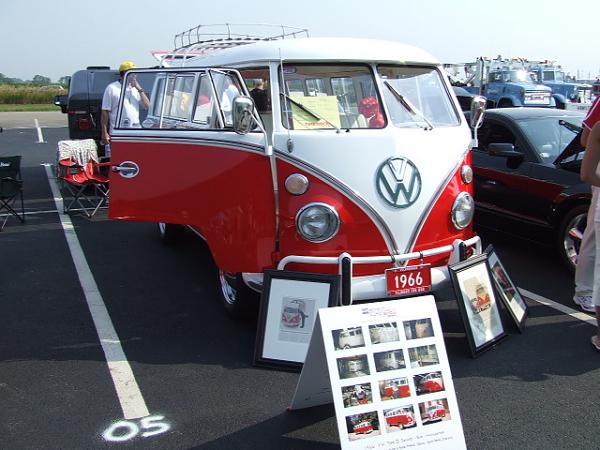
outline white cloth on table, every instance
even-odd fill
[[[63,140],[58,142],[58,160],[71,159],[77,163],[77,164],[82,166],[86,164],[91,160],[98,163],[98,151],[96,142],[92,139],[84,139],[82,140]]]

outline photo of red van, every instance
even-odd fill
[[[399,378],[384,380],[379,381],[380,396],[383,401],[401,398],[410,397],[410,387],[408,378],[404,377]]]
[[[425,394],[443,391],[445,389],[443,380],[441,372],[432,372],[427,374],[417,375],[414,378],[414,380],[417,391],[417,395],[423,395]]]
[[[381,434],[377,411],[369,411],[369,412],[354,414],[345,417],[348,436],[348,440],[352,441],[355,440],[368,438]]]
[[[306,318],[308,317],[305,310],[307,306],[303,300],[295,299],[284,299],[282,315],[281,320],[282,325],[289,328],[304,328]]]
[[[450,419],[450,411],[449,413],[447,398],[424,402],[419,404],[419,409],[423,425],[427,425],[432,423],[436,423],[441,421]]]
[[[384,410],[384,414],[388,431],[396,431],[396,427],[401,430],[405,428],[410,428],[416,426],[416,423],[413,406],[411,405],[386,410]]]

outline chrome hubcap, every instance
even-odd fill
[[[219,270],[219,277],[221,288],[222,293],[225,300],[228,304],[232,305],[237,302],[237,291],[235,287],[235,274],[230,273]]]
[[[565,234],[563,237],[563,245],[566,256],[573,266],[575,267],[581,243],[581,239],[585,228],[587,218],[587,214],[582,214],[575,216],[567,226]]]

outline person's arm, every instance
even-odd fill
[[[587,145],[582,162],[580,175],[582,180],[600,188],[600,178],[597,173],[598,164],[600,163],[600,122],[597,122],[589,133],[589,137],[587,139]]]
[[[583,122],[583,127],[582,134],[580,140],[581,145],[585,148],[592,128],[596,122],[600,121],[600,97],[597,97],[594,101],[589,110]]]
[[[582,133],[580,139],[581,146],[585,148],[586,147],[590,132],[590,129],[584,126],[582,130]]]
[[[101,107],[101,143],[105,145],[110,144],[109,123],[110,125],[110,111],[112,106],[111,103],[111,95],[110,93],[111,85],[108,85],[105,89],[103,96]]]
[[[131,83],[133,87],[137,90],[140,97],[140,100],[144,109],[148,109],[150,101],[146,93],[143,89],[139,82],[138,83],[137,77],[131,77],[132,83]]]
[[[101,142],[104,144],[110,144],[110,137],[108,129],[109,125],[109,111],[105,110],[101,110]]]
[[[148,109],[150,102],[148,97],[145,91],[140,87],[138,90],[140,97],[141,102],[144,109]]]

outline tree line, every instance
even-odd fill
[[[45,86],[55,84],[67,87],[70,77],[66,76],[60,77],[56,83],[52,83],[52,80],[48,77],[40,75],[36,75],[30,80],[24,80],[17,78],[12,78],[0,73],[0,84],[17,85],[26,85]]]

